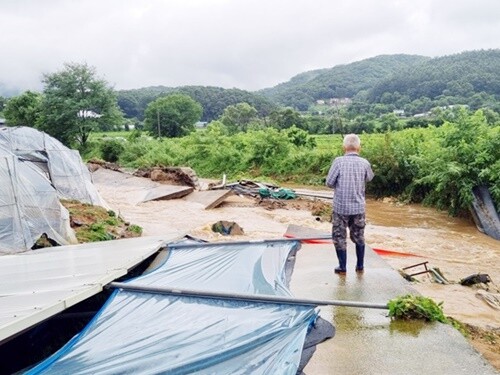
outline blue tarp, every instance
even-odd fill
[[[305,337],[308,329],[317,316],[315,309],[311,307],[173,296],[119,290],[114,292],[107,303],[84,330],[59,351],[32,369],[27,374],[49,373],[54,374],[122,374],[126,373],[155,374],[295,374],[298,368]],[[225,292],[290,296],[286,281],[285,265],[289,256],[299,244],[295,242],[239,245],[226,245],[176,249],[171,250],[167,259],[159,268],[148,274],[129,281],[135,285],[184,288]]]

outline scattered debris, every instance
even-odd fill
[[[291,199],[295,199],[296,195],[293,190],[284,188],[280,188],[270,189],[267,187],[263,187],[258,189],[258,191],[261,198],[267,198],[282,199],[286,200]]]
[[[219,183],[209,183],[208,186],[208,190],[213,190],[222,189],[226,188],[226,176],[224,173],[222,179]]]
[[[478,290],[477,294],[476,292],[476,297],[483,300],[485,302],[491,307],[497,310],[500,310],[500,293],[492,293],[482,290]]]
[[[427,268],[428,260],[424,262],[419,263],[406,267],[402,268],[399,272],[402,276],[404,278],[409,281],[418,281],[413,277],[422,274],[428,274],[432,277],[433,281],[442,284],[449,284],[449,282],[442,273],[439,268]],[[424,269],[423,271],[419,271],[412,273],[408,273],[405,271],[417,267],[423,267]]]
[[[488,283],[492,281],[488,274],[481,274],[477,273],[479,274],[474,274],[460,280],[460,284],[466,286],[471,286],[475,284],[479,284],[482,283],[487,285]]]
[[[243,195],[249,195],[253,197],[260,197],[259,189],[279,189],[279,187],[275,185],[267,183],[251,181],[252,180],[240,180],[239,182],[231,183],[224,186],[234,191],[235,193]]]
[[[224,235],[243,235],[244,233],[243,229],[236,223],[235,222],[227,221],[218,221],[218,222],[212,225],[212,230],[213,232],[220,233]]]

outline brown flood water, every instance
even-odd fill
[[[424,295],[434,299],[438,302],[444,302],[443,307],[446,314],[466,323],[489,329],[500,329],[500,311],[488,305],[479,295],[484,292],[480,286],[472,287],[461,286],[458,282],[463,278],[476,273],[486,273],[492,278],[489,292],[494,292],[499,298],[500,278],[500,242],[478,231],[473,222],[462,218],[449,217],[446,213],[418,205],[399,205],[385,201],[367,200],[367,215],[366,242],[372,247],[418,255],[422,257],[383,257],[393,268],[398,269],[426,261],[429,267],[437,267],[449,281],[449,286],[434,283],[428,275],[418,276],[419,283],[414,284],[415,289]],[[424,268],[414,268],[416,273]]]

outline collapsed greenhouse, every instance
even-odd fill
[[[85,203],[107,207],[92,183],[90,174],[77,151],[69,149],[53,137],[30,127],[0,127],[0,182],[3,187],[0,191],[0,253],[16,253],[31,249],[39,238],[43,235],[60,245],[76,243],[75,235],[70,227],[68,211],[60,203],[60,199],[76,200]]]

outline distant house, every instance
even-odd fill
[[[418,118],[424,117],[428,117],[432,115],[432,113],[430,112],[425,112],[423,113],[419,113],[414,115],[413,117]]]
[[[348,105],[353,101],[349,98],[329,98],[327,99],[320,99],[316,100],[316,104],[319,105],[324,105],[335,106],[333,105],[340,106],[344,106]]]
[[[199,121],[195,123],[195,127],[198,128],[205,128],[207,126],[208,122],[204,121]]]
[[[349,98],[330,98],[327,102],[331,105],[348,105],[353,101]]]
[[[397,110],[393,110],[393,114],[394,114],[399,117],[405,117],[405,111],[403,110],[395,109]]]
[[[78,117],[83,118],[99,118],[103,116],[91,110],[80,110],[77,115]]]

